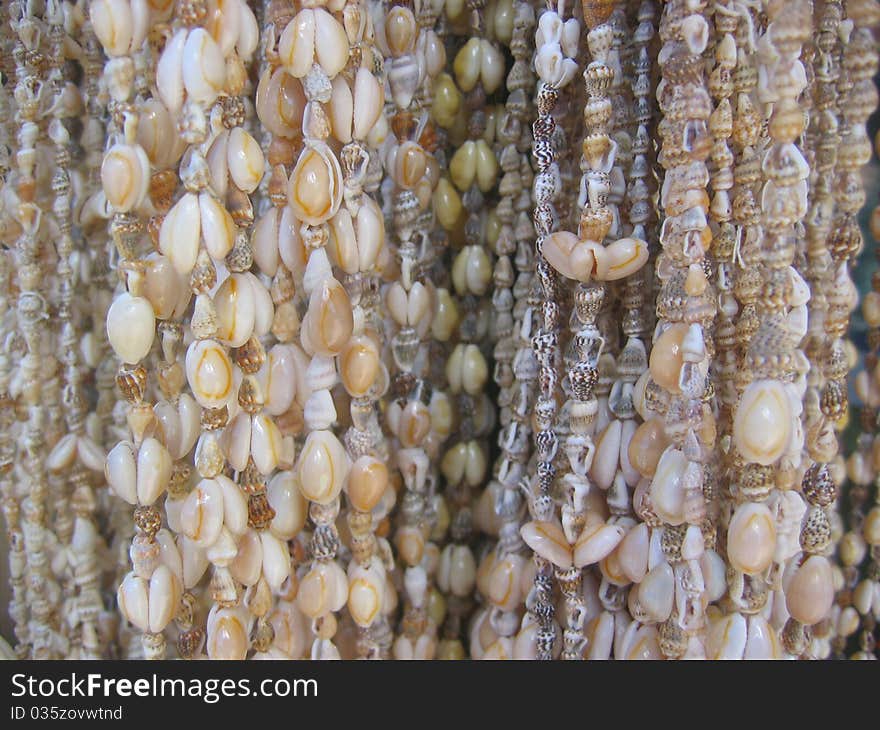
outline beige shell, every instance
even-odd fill
[[[300,155],[288,182],[288,200],[294,214],[298,220],[316,226],[330,219],[339,208],[342,197],[342,172],[337,158],[325,143],[309,140]]]
[[[114,210],[124,213],[140,206],[144,201],[149,188],[150,176],[150,161],[140,145],[116,144],[105,154],[101,168],[101,180],[106,199]]]
[[[349,458],[344,448],[334,434],[328,431],[313,431],[308,436],[299,457],[296,468],[300,487],[305,497],[321,504],[327,504],[338,496],[347,477],[350,466]]]

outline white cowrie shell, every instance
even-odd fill
[[[230,130],[227,161],[230,176],[237,187],[247,193],[252,193],[258,186],[264,174],[265,160],[262,150],[254,138],[240,127],[236,127]]]
[[[357,71],[353,93],[353,137],[363,141],[376,124],[381,114],[384,103],[384,90],[374,75],[365,68],[361,67]]]
[[[189,32],[183,51],[183,82],[188,95],[195,101],[207,105],[211,104],[223,89],[226,79],[226,65],[220,48],[208,32],[201,28],[195,28]]]
[[[240,18],[241,26],[236,44],[236,48],[240,57],[246,61],[252,57],[258,46],[259,42],[259,28],[254,13],[247,4],[241,0],[239,0],[240,8]]]
[[[234,273],[227,277],[220,286],[213,298],[217,319],[217,338],[226,345],[237,348],[243,346],[253,334],[256,314],[256,305],[253,286],[244,273]]]
[[[370,567],[364,567],[352,561],[349,570],[348,580],[349,584],[348,605],[352,617],[357,625],[363,627],[368,627],[378,618],[382,611],[385,585],[385,577],[384,570],[379,562],[373,562]]]
[[[171,458],[166,448],[156,439],[151,437],[145,440],[138,451],[137,468],[137,492],[138,502],[142,505],[152,505],[167,487],[171,475],[172,463]]]
[[[137,472],[134,449],[132,444],[126,441],[120,441],[108,454],[105,469],[105,475],[108,484],[115,494],[131,505],[137,504]]]
[[[227,459],[231,467],[237,471],[242,471],[246,467],[250,453],[252,429],[252,423],[250,415],[244,412],[240,412],[224,431],[226,446]]]
[[[181,555],[183,567],[183,580],[185,589],[189,590],[195,586],[201,579],[207,569],[209,562],[206,555],[205,550],[197,546],[194,542],[182,534],[179,538],[178,548]]]
[[[172,535],[168,529],[163,528],[158,531],[156,535],[156,541],[160,547],[159,559],[161,564],[166,566],[182,584],[183,576],[183,569],[182,558]]]
[[[208,619],[207,626],[206,652],[209,658],[217,660],[245,660],[249,646],[249,629],[242,608],[219,608],[216,604],[212,609]]]
[[[304,614],[312,619],[316,619],[341,609],[348,597],[348,582],[345,574],[335,561],[316,563],[301,581],[299,590],[297,594],[297,605]]]
[[[287,545],[268,531],[262,531],[260,535],[263,559],[263,574],[271,589],[277,592],[283,583],[290,575],[290,556]]]
[[[123,56],[130,54],[134,28],[134,20],[131,6],[127,0],[96,0],[89,5],[90,20],[95,33],[108,56]]]
[[[342,76],[337,76],[333,81],[330,101],[327,106],[327,110],[330,121],[333,136],[344,145],[352,140],[352,127],[354,111],[354,98],[348,83]]]
[[[105,154],[101,168],[101,176],[102,186],[108,203],[116,212],[127,212],[142,206],[149,188],[150,168],[149,159],[140,145],[116,144]]]
[[[254,260],[261,271],[272,278],[276,274],[279,261],[279,226],[281,219],[282,211],[274,206],[269,208],[257,221],[252,234],[251,242]]]
[[[553,10],[542,13],[538,21],[538,27],[535,34],[535,44],[539,48],[548,44],[560,43],[563,35],[563,22],[557,13]]]
[[[305,525],[308,508],[307,503],[301,492],[294,473],[290,471],[281,471],[271,479],[267,488],[267,498],[270,504],[275,511],[275,515],[270,526],[272,533],[281,540],[289,540],[294,538]]]
[[[125,291],[116,298],[107,313],[107,332],[109,341],[115,353],[123,362],[133,364],[137,363],[149,354],[155,335],[155,318],[152,306],[146,298],[133,296]]]
[[[207,192],[201,192],[198,197],[201,232],[207,251],[214,261],[222,261],[233,247],[236,229],[235,224],[230,214],[226,209],[214,196]]]
[[[219,486],[223,499],[224,527],[229,530],[232,535],[238,536],[244,533],[248,525],[248,501],[243,491],[228,477],[224,475],[218,475],[215,480]]]
[[[217,135],[211,145],[205,158],[210,172],[211,188],[218,197],[225,198],[228,188],[229,171],[228,166],[229,130],[224,130]]]
[[[161,633],[174,616],[181,593],[179,582],[176,576],[164,565],[160,565],[154,572],[150,579],[149,586],[149,631],[153,633]]]
[[[263,474],[269,474],[277,467],[282,449],[282,441],[281,434],[273,419],[264,413],[253,416],[251,443],[251,455],[258,470]]]
[[[233,367],[225,348],[212,340],[194,341],[188,348],[186,358],[186,374],[193,395],[203,408],[217,408],[227,403],[233,391]]]
[[[187,38],[187,29],[182,28],[168,41],[158,61],[156,70],[158,91],[160,99],[173,117],[178,116],[183,106],[184,94],[183,67],[183,56],[184,48]]]
[[[172,263],[177,271],[183,275],[189,275],[195,265],[198,254],[201,231],[201,216],[198,196],[192,193],[186,193],[171,209],[165,217],[160,228],[159,249]]]
[[[131,572],[126,575],[117,591],[117,602],[123,617],[143,632],[149,631],[149,597],[147,581]]]
[[[569,18],[564,24],[559,39],[558,39],[566,56],[571,59],[577,58],[579,41],[581,33],[580,22],[575,18]]]
[[[239,0],[215,0],[208,8],[207,17],[203,25],[217,44],[223,57],[228,57],[237,44],[241,24],[242,4]]]
[[[238,544],[238,553],[229,566],[230,572],[234,579],[246,586],[255,585],[260,578],[262,571],[263,558],[262,551],[262,543],[259,532],[251,528],[247,528],[244,533],[240,536]]]
[[[213,479],[203,479],[185,498],[181,514],[181,525],[184,535],[190,539],[198,546],[204,548],[210,547],[218,537],[223,524],[224,516],[223,494],[217,481]]]

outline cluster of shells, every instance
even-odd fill
[[[878,1],[586,0],[575,6],[515,0],[11,0],[0,37],[0,493],[9,537],[11,655],[23,658],[495,659],[874,658],[880,607],[880,276],[861,299],[851,273],[880,232],[880,206],[863,236],[855,217],[866,202],[861,170],[873,157],[865,123],[876,102]],[[858,304],[869,334],[865,354],[845,336]]]

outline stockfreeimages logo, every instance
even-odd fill
[[[223,698],[246,697],[318,697],[317,679],[298,679],[274,678],[264,679],[252,685],[249,679],[209,679],[191,678],[185,679],[153,676],[134,679],[105,676],[99,673],[80,674],[73,672],[68,676],[57,678],[39,678],[23,673],[13,674],[11,697],[16,698],[43,699],[66,698],[92,698],[111,699],[136,697],[145,698],[177,697],[182,698],[199,698],[210,704],[218,702]]]

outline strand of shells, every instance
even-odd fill
[[[530,169],[527,151],[531,141],[528,117],[535,77],[530,68],[529,36],[535,25],[534,10],[528,2],[519,1],[506,8],[512,21],[509,45],[515,62],[507,76],[508,99],[498,124],[499,164],[503,174],[498,186],[501,199],[496,210],[500,226],[495,247],[497,257],[493,278],[496,288],[493,296],[496,329],[502,333],[495,346],[493,378],[499,388],[498,406],[500,426],[498,444],[501,450],[493,470],[494,478],[482,495],[481,504],[490,499],[497,545],[482,558],[478,572],[478,588],[489,604],[475,624],[488,621],[493,639],[486,647],[480,634],[471,643],[471,657],[485,659],[518,657],[516,634],[521,626],[520,610],[530,581],[525,546],[519,534],[530,433],[529,417],[536,370],[528,336],[523,336],[523,330],[532,326],[533,311],[526,300],[532,285],[531,249],[534,228],[531,220]]]
[[[46,450],[51,444],[50,387],[43,388],[47,375],[50,380],[56,366],[54,355],[46,351],[51,332],[46,311],[50,294],[48,278],[50,261],[48,219],[39,185],[40,177],[46,174],[45,131],[42,117],[50,91],[45,76],[48,69],[45,16],[35,15],[35,8],[25,3],[13,3],[10,8],[18,38],[13,51],[16,67],[15,93],[18,128],[16,152],[19,236],[16,245],[18,282],[17,321],[23,348],[23,357],[19,365],[20,388],[28,416],[19,439],[19,455],[26,494],[20,503],[24,549],[25,600],[29,610],[27,641],[29,659],[51,659],[66,653],[57,610],[60,604],[59,586],[52,572],[53,535],[50,529],[50,489],[46,461]]]
[[[536,242],[535,273],[540,286],[540,321],[532,338],[532,346],[539,369],[533,423],[535,454],[534,474],[529,475],[529,510],[531,521],[523,525],[520,531],[523,540],[534,552],[535,578],[525,601],[528,614],[518,636],[531,656],[541,660],[550,660],[561,648],[552,597],[555,557],[561,553],[564,568],[570,561],[568,544],[555,519],[555,506],[550,493],[556,470],[553,462],[559,446],[554,427],[557,414],[557,395],[559,359],[559,283],[556,270],[545,253],[557,221],[553,201],[561,184],[553,137],[558,125],[553,115],[560,93],[572,79],[578,68],[574,56],[581,25],[573,18],[565,19],[565,4],[561,2],[555,7],[548,7],[539,17],[535,37],[536,50],[535,69],[539,79],[536,104],[538,116],[533,124],[533,155],[537,168],[533,187]]]
[[[708,224],[709,198],[706,188],[709,178],[705,162],[712,146],[708,123],[712,108],[704,78],[701,55],[706,48],[709,32],[704,3],[666,4],[659,31],[664,44],[659,58],[663,77],[657,95],[664,118],[658,128],[662,141],[660,161],[666,171],[661,199],[666,215],[660,234],[663,250],[657,263],[661,286],[657,299],[658,323],[651,352],[649,394],[664,415],[664,427],[670,444],[662,454],[648,491],[650,509],[663,524],[660,546],[664,559],[650,572],[665,583],[663,611],[660,615],[660,646],[666,658],[705,657],[704,573],[700,562],[707,543],[712,546],[714,535],[703,490],[713,482],[712,450],[715,440],[714,391],[707,375],[713,349],[711,330],[716,310],[713,289],[706,273],[712,269],[706,254],[714,236]]]

